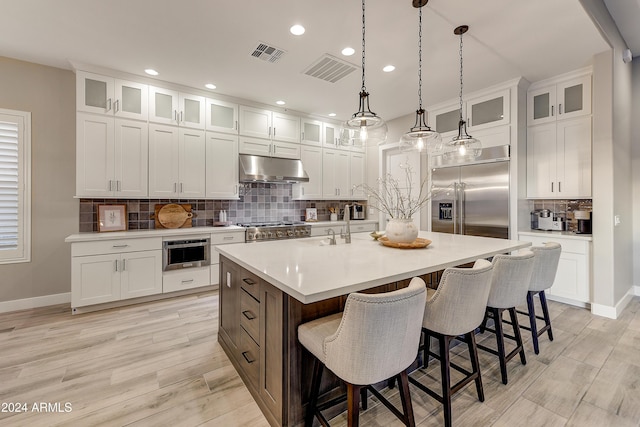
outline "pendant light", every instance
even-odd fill
[[[463,35],[470,29],[466,24],[458,27],[454,29],[454,34],[460,36],[460,46],[459,50],[460,58],[460,90],[459,94],[460,102],[460,110],[458,135],[455,137],[446,145],[444,155],[445,157],[460,160],[472,160],[480,156],[482,149],[481,142],[467,133],[466,122],[463,118],[462,112],[463,104]]]
[[[425,111],[422,106],[422,79],[421,75],[422,65],[422,7],[428,3],[428,0],[413,0],[412,3],[414,7],[419,9],[418,60],[418,95],[419,105],[416,111],[416,116],[414,126],[400,138],[400,148],[404,150],[415,150],[422,151],[427,148],[429,152],[440,149],[441,135],[433,130],[426,124]]]
[[[362,0],[362,86],[359,95],[359,110],[352,115],[351,119],[345,122],[341,136],[341,143],[348,145],[357,145],[364,146],[385,143],[387,135],[387,126],[384,120],[376,114],[370,110],[369,101],[369,94],[366,89],[365,82],[365,1]]]

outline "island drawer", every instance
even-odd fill
[[[259,347],[252,339],[244,329],[240,328],[240,341],[238,351],[240,353],[239,362],[242,368],[249,378],[249,380],[253,383],[255,387],[258,387],[259,371],[259,360],[260,354]]]
[[[259,278],[255,275],[245,270],[241,270],[241,288],[243,289],[251,295],[257,300],[260,301],[259,282]]]
[[[240,304],[241,308],[240,323],[242,326],[255,342],[259,344],[259,330],[260,322],[259,318],[260,310],[260,303],[244,290],[241,293],[241,299]]]

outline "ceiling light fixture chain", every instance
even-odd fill
[[[464,31],[461,30],[459,33],[460,37],[459,51],[460,65],[460,90],[459,94],[460,110],[460,120],[462,120],[463,102],[463,35],[466,30]]]
[[[414,7],[419,9],[418,44],[418,96],[419,106],[416,112],[416,117],[414,125],[411,129],[400,138],[400,148],[404,150],[416,150],[421,151],[426,148],[432,151],[436,151],[440,149],[441,138],[439,134],[431,129],[426,123],[426,115],[422,103],[422,7],[427,4],[428,0],[413,0],[412,3]]]
[[[362,92],[366,92],[365,79],[365,0],[362,0],[362,86],[361,88]]]
[[[470,28],[466,25],[462,25],[454,29],[454,34],[460,36],[459,50],[460,62],[460,79],[459,102],[459,119],[458,134],[447,144],[444,155],[458,160],[469,161],[474,159],[481,155],[482,149],[481,142],[467,133],[467,124],[463,117],[463,85],[464,87],[463,76],[464,72],[463,65],[463,36]]]
[[[362,83],[361,90],[359,94],[359,108],[357,112],[353,114],[351,118],[345,122],[340,132],[340,140],[342,145],[355,145],[362,146],[369,145],[373,143],[382,144],[386,142],[387,134],[387,126],[384,120],[375,113],[371,111],[369,104],[369,94],[366,89],[365,78],[366,39],[365,0],[362,0]]]

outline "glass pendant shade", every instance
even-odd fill
[[[426,150],[429,152],[440,151],[442,148],[442,140],[440,134],[429,127],[425,121],[425,112],[422,108],[416,111],[416,122],[409,132],[403,134],[400,140],[400,150],[413,150],[422,151]]]
[[[340,142],[343,145],[348,145],[365,146],[382,144],[386,142],[387,134],[387,126],[384,120],[370,109],[369,102],[369,94],[366,89],[365,82],[365,1],[362,0],[362,86],[359,95],[359,108],[357,112],[353,114],[351,118],[344,123],[341,133]]]
[[[482,146],[480,141],[468,134],[466,121],[462,118],[463,92],[463,36],[469,29],[468,25],[463,25],[454,29],[454,34],[460,36],[460,46],[459,50],[460,60],[460,90],[459,94],[460,102],[460,116],[457,136],[452,139],[444,148],[444,152],[443,156],[450,159],[454,159],[458,161],[472,161],[481,155],[482,151]]]
[[[419,106],[416,112],[416,117],[414,126],[400,138],[400,150],[414,150],[421,151],[426,150],[430,152],[436,151],[441,148],[441,137],[439,133],[431,129],[426,123],[425,111],[422,107],[422,6],[426,5],[429,0],[413,0],[413,6],[419,9],[418,54],[418,96]]]
[[[443,154],[446,159],[455,159],[461,161],[472,161],[481,155],[482,151],[481,141],[473,137],[468,134],[466,128],[466,122],[460,119],[458,135],[451,140],[446,146]]]

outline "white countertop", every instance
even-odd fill
[[[346,221],[342,220],[336,221],[313,221],[305,222],[305,224],[313,226],[327,226],[342,225],[346,225]],[[351,224],[369,224],[373,223],[377,224],[378,220],[371,219],[359,220],[355,220],[351,219]]]
[[[577,234],[573,232],[567,231],[556,231],[534,230],[527,230],[523,231],[518,231],[518,235],[531,236],[549,236],[557,238],[563,238],[567,239],[592,241],[593,239],[591,234]]]
[[[239,245],[224,245],[216,248],[220,253],[301,302],[306,304],[435,271],[530,246],[530,242],[440,233],[420,232],[420,237],[432,240],[432,244],[422,249],[398,249],[386,247],[364,233],[352,234],[352,244],[345,244],[343,239],[336,238],[338,244],[334,246],[327,245],[327,237],[323,237],[261,242]]]
[[[137,230],[113,232],[105,232],[101,233],[95,232],[89,232],[73,234],[65,238],[65,242],[71,243],[76,242],[114,240],[132,238],[157,237],[183,235],[206,234],[228,232],[234,231],[244,232],[245,228],[232,225],[224,227],[196,227],[172,229],[159,229]]]

